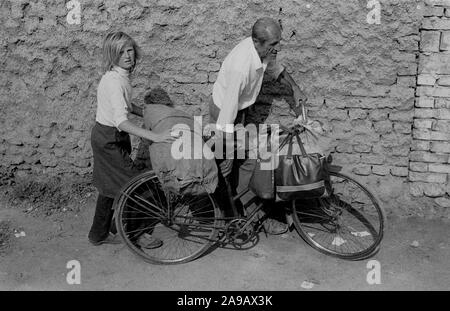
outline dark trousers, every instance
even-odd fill
[[[114,198],[110,198],[99,194],[97,200],[94,218],[88,237],[91,241],[96,242],[102,241],[108,237],[109,232],[116,233],[116,229],[115,225],[112,220],[114,213],[113,206]]]

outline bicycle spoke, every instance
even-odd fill
[[[333,189],[332,195],[324,200],[302,202],[307,205],[306,210],[301,205],[297,206],[295,201],[291,204],[294,211],[294,225],[307,242],[320,251],[338,257],[352,259],[363,258],[378,246],[382,238],[383,228],[383,217],[382,212],[377,202],[367,189],[352,179],[340,173],[331,173],[331,182]],[[310,203],[314,203],[312,208]]]

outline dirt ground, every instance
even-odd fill
[[[388,290],[450,290],[450,224],[442,220],[428,220],[416,218],[401,218],[389,217],[381,250],[373,258],[360,261],[345,261],[324,255],[309,247],[294,231],[280,236],[266,236],[262,233],[259,244],[248,250],[238,250],[219,248],[207,255],[187,264],[166,266],[148,264],[130,252],[124,244],[93,246],[86,239],[94,212],[96,192],[86,192],[80,201],[70,201],[66,207],[48,214],[33,213],[33,204],[12,204],[10,200],[0,199],[0,232],[3,238],[0,242],[0,290],[68,290],[121,290],[178,291],[271,290],[303,291],[330,290],[367,290],[371,291]],[[66,264],[73,259],[80,262],[81,284],[68,285],[66,277],[69,271]],[[368,284],[367,277],[373,266],[368,266],[369,260],[377,260],[380,264],[380,284]],[[309,282],[312,288],[304,288],[304,281]]]

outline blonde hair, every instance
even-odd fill
[[[133,66],[130,71],[133,71],[136,65],[137,61],[141,56],[141,51],[139,47],[134,40],[127,34],[121,31],[109,33],[105,38],[103,45],[102,51],[103,57],[103,68],[105,72],[111,70],[114,66],[118,64],[120,57],[120,53],[123,48],[129,43],[134,49],[135,53],[135,62]]]

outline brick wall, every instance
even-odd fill
[[[56,174],[89,174],[93,168],[89,137],[95,116],[96,87],[101,76],[99,55],[103,37],[109,30],[120,29],[132,35],[141,46],[145,55],[134,75],[135,102],[141,103],[145,94],[156,87],[164,90],[176,106],[196,115],[206,115],[208,98],[222,61],[233,46],[250,33],[250,27],[258,17],[269,16],[281,20],[284,39],[279,57],[311,100],[310,115],[331,125],[338,144],[333,153],[335,161],[372,188],[388,210],[398,214],[442,215],[450,210],[436,204],[446,202],[441,189],[440,200],[429,199],[423,188],[438,189],[447,185],[447,174],[440,169],[446,169],[448,147],[445,141],[447,107],[449,62],[446,58],[448,45],[448,1],[429,1],[427,6],[420,0],[381,0],[381,24],[368,24],[368,0],[226,0],[147,0],[81,0],[82,18],[80,25],[69,25],[66,20],[67,9],[63,0],[5,0],[0,3],[1,32],[0,39],[0,96],[1,104],[0,153],[2,170],[13,170],[15,176],[52,176]],[[287,104],[289,91],[266,85],[259,96],[259,111],[273,103],[277,119],[288,119]],[[411,195],[420,195],[421,201]]]
[[[414,115],[413,132],[409,168],[410,194],[415,197],[429,197],[438,205],[445,208],[450,207],[450,201],[449,197],[450,191],[449,183],[450,165],[449,157],[450,151],[450,14],[450,0],[433,0],[427,2],[426,10],[421,28],[420,54],[417,81],[416,101]]]

